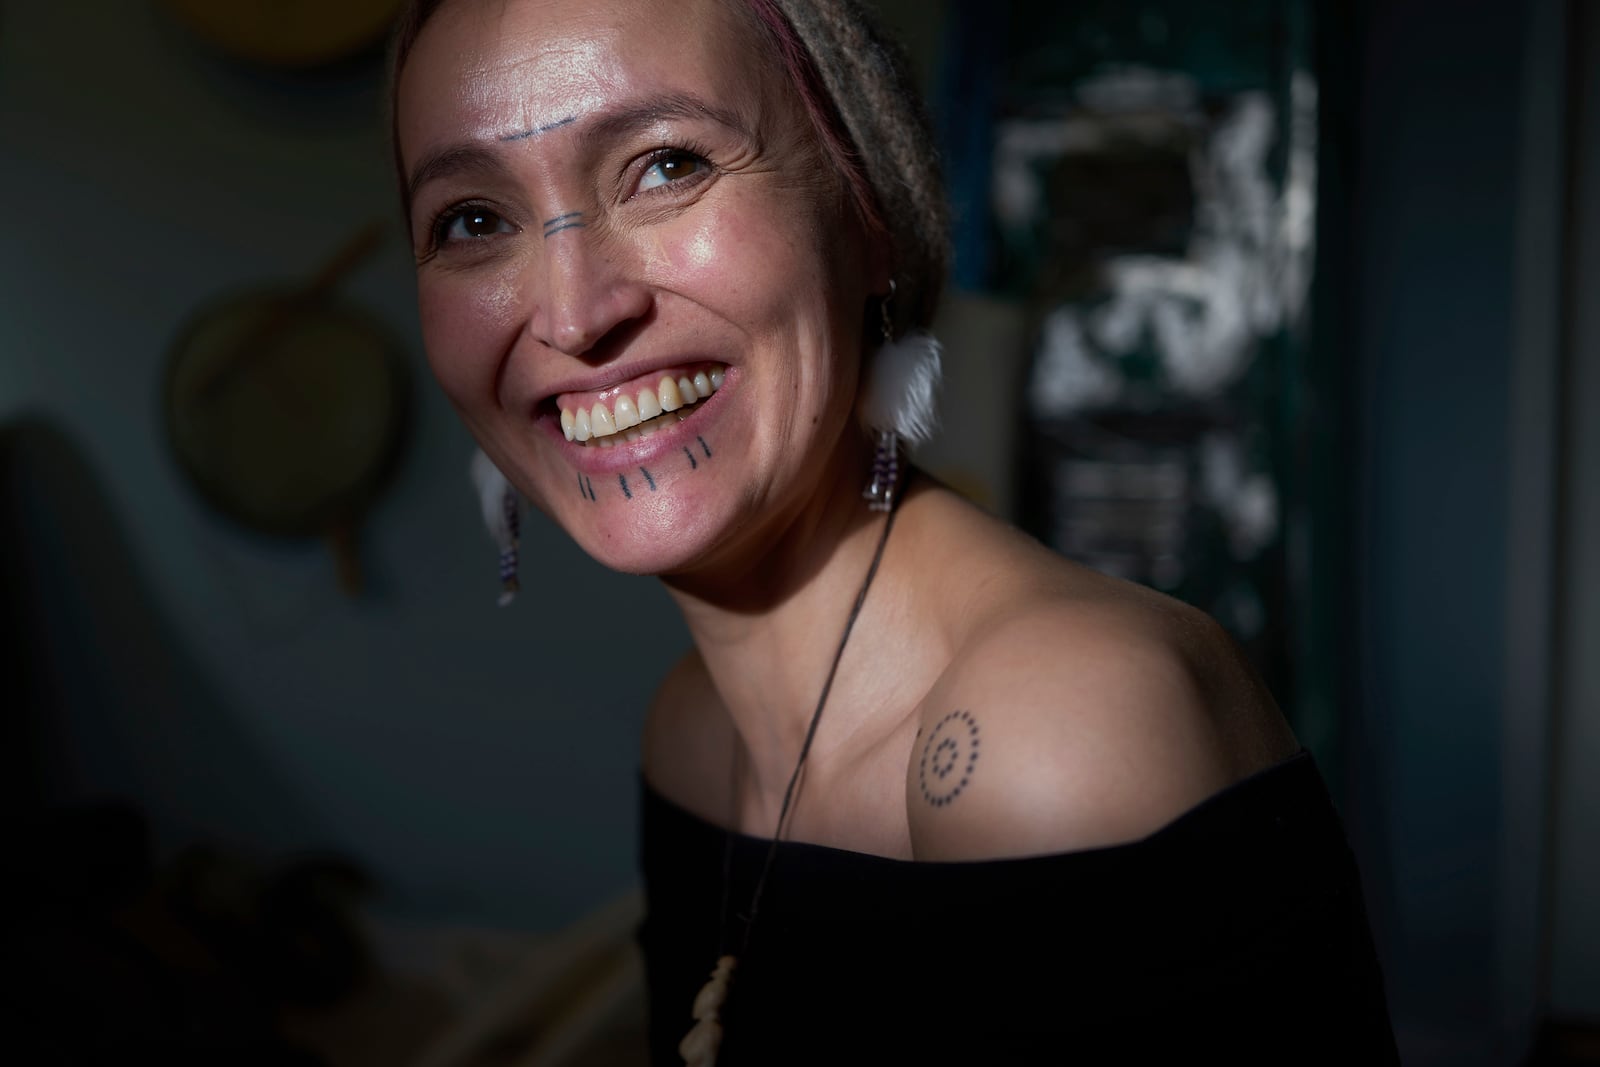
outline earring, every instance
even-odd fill
[[[501,584],[501,592],[497,600],[498,605],[503,607],[511,604],[520,588],[518,573],[519,565],[520,503],[516,492],[508,487],[502,495],[502,514],[507,532],[507,539],[501,546],[499,557],[499,576]]]
[[[521,501],[516,491],[502,473],[482,450],[477,450],[472,457],[469,474],[478,492],[482,517],[499,548],[498,567],[501,590],[497,602],[502,607],[510,604],[519,590],[519,544]]]
[[[891,306],[897,287],[892,279],[889,293],[880,303],[882,343],[873,355],[860,408],[861,420],[875,444],[869,482],[863,494],[871,511],[889,511],[893,506],[899,482],[901,447],[919,445],[931,438],[937,424],[936,395],[941,376],[941,345],[932,335],[917,331],[895,339]]]
[[[863,493],[863,498],[867,500],[869,511],[888,511],[892,509],[899,475],[899,442],[896,433],[891,430],[880,430],[874,448],[870,481]]]

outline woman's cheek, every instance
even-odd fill
[[[516,312],[515,285],[506,277],[475,281],[466,275],[425,281],[419,287],[419,314],[424,347],[434,374],[447,395],[459,404],[493,400],[497,365],[510,349],[519,331]]]
[[[732,253],[725,219],[717,215],[697,217],[691,225],[662,226],[651,232],[642,257],[646,278],[669,290],[696,289],[705,281],[730,268],[729,257]]]
[[[731,194],[713,210],[696,211],[685,219],[689,225],[658,230],[652,274],[659,283],[669,288],[706,290],[738,299],[761,289],[773,296],[790,291],[790,283],[797,271],[808,273],[804,259],[784,224],[798,224],[791,211],[774,211],[763,196]]]
[[[674,270],[684,273],[706,271],[712,269],[718,261],[717,232],[710,226],[701,226],[694,231],[684,243],[674,262],[669,264]]]

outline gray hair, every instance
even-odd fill
[[[781,13],[820,79],[825,98],[843,124],[847,151],[854,154],[871,195],[866,212],[869,224],[876,223],[892,243],[896,295],[892,309],[896,334],[929,326],[937,309],[949,262],[948,213],[931,125],[904,52],[857,0],[747,0],[752,10],[777,35],[780,52],[787,52],[787,44],[761,8],[767,4]],[[797,70],[786,53],[785,61],[825,144],[833,140],[829,119],[809,98],[803,66]],[[846,161],[847,179],[853,167]]]

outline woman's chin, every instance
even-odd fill
[[[817,419],[801,425],[810,432],[781,439],[745,428],[735,417],[737,410],[724,407],[722,418],[693,418],[650,437],[603,448],[561,443],[538,459],[522,483],[537,485],[540,508],[598,563],[619,572],[668,578],[710,574],[720,569],[728,576],[742,574],[773,546],[773,537],[833,485],[837,463],[859,460],[838,450],[850,415],[845,408],[824,423]],[[791,456],[829,456],[823,461],[798,463]]]
[[[647,577],[666,577],[686,571],[696,569],[698,554],[691,551],[673,551],[658,545],[642,546],[611,543],[597,546],[579,541],[579,546],[592,558],[606,568],[621,573]]]
[[[557,520],[585,553],[609,570],[645,576],[665,576],[696,570],[717,554],[718,545],[726,543],[733,521],[718,521],[716,509],[704,502],[644,495],[620,505],[570,510]]]

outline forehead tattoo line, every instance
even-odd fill
[[[594,142],[622,136],[636,129],[674,120],[695,119],[710,120],[731,130],[747,139],[753,138],[750,123],[734,111],[713,104],[691,93],[669,92],[640,102],[624,103],[605,109],[590,120],[585,121],[579,135],[583,141]],[[502,143],[510,143],[529,139],[579,122],[579,116],[573,115],[557,121],[522,131],[502,135],[497,139]]]
[[[526,139],[544,134],[571,124],[578,120],[576,115],[570,115],[557,121],[515,133],[503,135],[498,139],[502,142],[512,142]]]
[[[621,104],[581,122],[578,135],[582,141],[592,144],[620,137],[635,130],[672,120],[694,119],[709,120],[731,131],[748,142],[759,143],[753,124],[735,111],[720,107],[690,93],[672,92],[640,102]],[[408,183],[408,204],[415,199],[418,190],[427,182],[465,172],[499,170],[503,165],[487,147],[479,142],[455,145],[425,156],[419,163]],[[580,123],[580,116],[572,115],[554,122],[516,133],[499,135],[496,142],[504,144],[527,140],[537,135]]]

